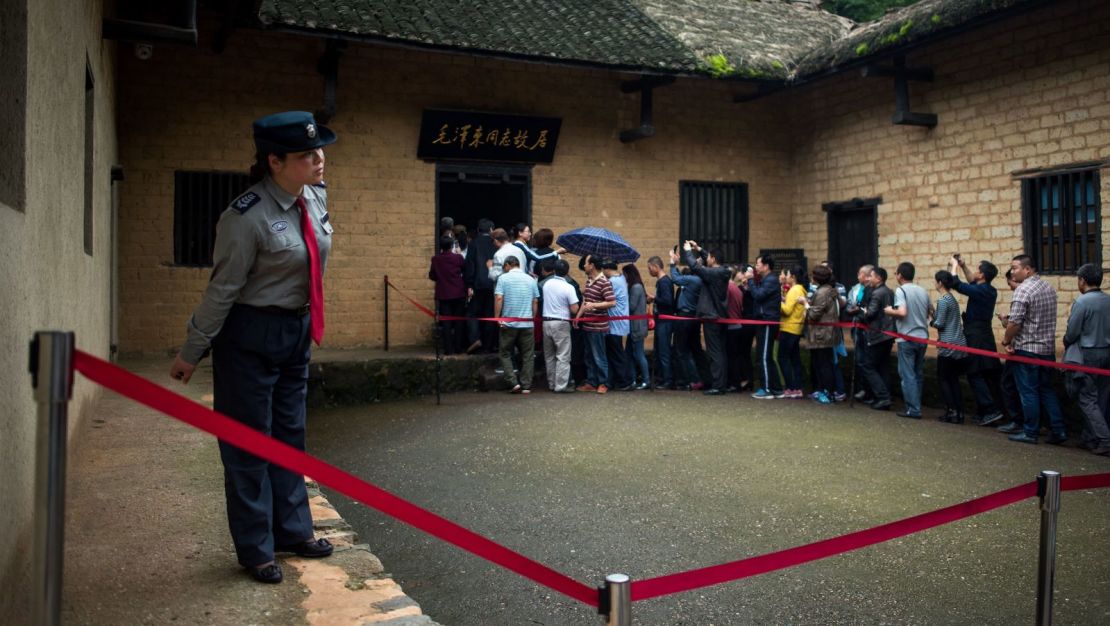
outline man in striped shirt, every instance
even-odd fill
[[[587,382],[576,389],[580,391],[594,391],[603,394],[608,392],[608,361],[606,355],[606,337],[609,331],[608,310],[616,305],[616,298],[610,283],[601,270],[600,261],[588,255],[584,267],[588,278],[583,295],[583,304],[579,309],[577,318],[605,318],[594,321],[575,322],[584,329],[585,345],[585,357],[587,368]]]
[[[1051,362],[1055,361],[1055,344],[1057,293],[1051,286],[1040,278],[1032,258],[1025,254],[1014,257],[1011,263],[1012,274],[1020,283],[1013,295],[1006,331],[1002,343],[1010,354]],[[1052,384],[1053,368],[1024,363],[1014,363],[1014,378],[1018,389],[1024,416],[1023,432],[1017,432],[1017,425],[1002,431],[1015,433],[1009,437],[1010,441],[1037,444],[1040,428],[1040,415],[1042,406],[1048,415],[1052,434],[1045,442],[1058,445],[1066,441],[1067,435],[1058,398]]]
[[[495,289],[495,317],[505,317],[526,318],[530,321],[514,321],[500,322],[500,360],[503,371],[512,393],[530,393],[534,372],[534,324],[531,320],[538,316],[538,303],[539,293],[535,279],[521,270],[519,260],[514,256],[508,256],[503,262],[503,273],[497,281]],[[519,381],[514,373],[511,356],[514,344],[520,350],[522,361]]]

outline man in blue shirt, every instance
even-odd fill
[[[963,318],[965,336],[968,347],[997,352],[995,339],[991,326],[998,295],[996,289],[990,284],[998,274],[998,268],[987,260],[981,261],[973,273],[958,253],[951,258],[950,271],[957,279],[955,290],[968,298]],[[1005,417],[998,407],[1004,406],[1000,384],[1002,365],[998,358],[970,354],[966,364],[968,381],[974,395],[977,407],[976,423],[981,426],[990,426]],[[958,266],[968,282],[959,282],[956,270]]]
[[[624,338],[630,334],[630,320],[610,320],[608,333],[605,340],[607,357],[609,365],[609,387],[621,391],[630,391],[635,388],[631,363],[624,348]],[[603,259],[602,270],[609,281],[616,300],[616,305],[608,310],[609,317],[627,317],[629,313],[627,281],[619,270],[616,262],[611,259]]]
[[[670,276],[672,281],[678,288],[675,316],[689,319],[674,322],[675,357],[677,365],[675,373],[676,388],[683,388],[696,390],[704,388],[693,354],[701,351],[700,326],[696,320],[696,312],[702,286],[701,279],[687,270],[680,273],[677,267],[678,255],[676,251],[671,251]]]
[[[774,262],[772,257],[759,256],[755,262],[753,275],[749,277],[743,288],[752,294],[754,305],[754,317],[758,320],[779,322],[783,294],[777,275],[774,271]],[[754,399],[774,399],[784,397],[780,373],[773,355],[773,345],[778,328],[771,325],[761,325],[757,330],[757,368],[761,375],[762,387],[753,394]]]
[[[535,279],[521,270],[519,260],[514,256],[507,256],[502,265],[503,272],[495,285],[494,317],[507,317],[526,318],[530,321],[509,321],[500,323],[500,342],[499,355],[504,375],[512,393],[530,393],[534,371],[534,319],[538,314],[539,291]],[[522,359],[519,380],[514,372],[511,357],[514,344],[519,348]]]
[[[674,382],[671,365],[671,344],[674,325],[673,321],[668,319],[659,319],[659,315],[675,315],[676,305],[673,282],[665,272],[662,258],[653,255],[648,261],[648,270],[651,276],[656,279],[656,292],[654,296],[648,296],[648,303],[653,305],[653,313],[656,317],[655,324],[654,350],[658,365],[659,380],[658,385],[664,388],[670,388]]]

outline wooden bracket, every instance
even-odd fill
[[[620,88],[623,93],[633,93],[640,90],[641,96],[641,111],[639,127],[622,131],[619,136],[621,143],[627,143],[655,136],[655,129],[652,122],[653,106],[653,88],[668,85],[674,82],[676,78],[669,76],[642,76],[639,80],[621,82]]]
[[[911,80],[925,82],[932,82],[934,77],[931,68],[906,68],[904,56],[896,56],[893,60],[893,67],[871,65],[864,67],[861,71],[862,77],[894,77],[896,109],[891,122],[896,125],[908,125],[932,128],[937,125],[938,119],[935,114],[927,113],[915,113],[910,111],[908,82]]]
[[[316,120],[322,124],[327,124],[336,113],[336,96],[339,59],[342,51],[346,46],[346,42],[335,39],[328,39],[325,45],[325,51],[321,56],[317,65],[317,71],[323,75],[325,80],[324,99],[324,107],[315,113]]]

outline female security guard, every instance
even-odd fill
[[[231,203],[218,221],[211,277],[202,301],[187,324],[187,340],[170,369],[171,376],[187,384],[197,364],[210,349],[213,357],[214,409],[303,451],[305,446],[306,384],[311,339],[319,344],[323,331],[322,275],[331,245],[332,228],[326,209],[323,147],[336,141],[335,133],[316,123],[311,113],[294,111],[271,115],[253,122],[257,161],[251,172],[256,183]],[[315,540],[304,478],[222,442],[218,443],[225,470],[225,492],[230,529],[239,562],[260,582],[281,583],[283,573],[274,560],[274,551],[285,551],[308,557],[326,557],[333,552],[327,539]]]

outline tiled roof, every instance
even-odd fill
[[[434,47],[465,49],[508,55],[669,72],[695,71],[698,61],[689,49],[626,0],[272,0],[264,0],[258,13],[264,24],[333,32],[339,34],[428,45]]]
[[[678,74],[698,73],[715,76],[791,82],[827,72],[857,61],[1013,10],[1044,4],[1052,0],[923,0],[862,26],[819,9],[817,0],[263,0],[258,11],[262,25],[374,41],[389,41],[510,57],[586,64],[639,71]]]

